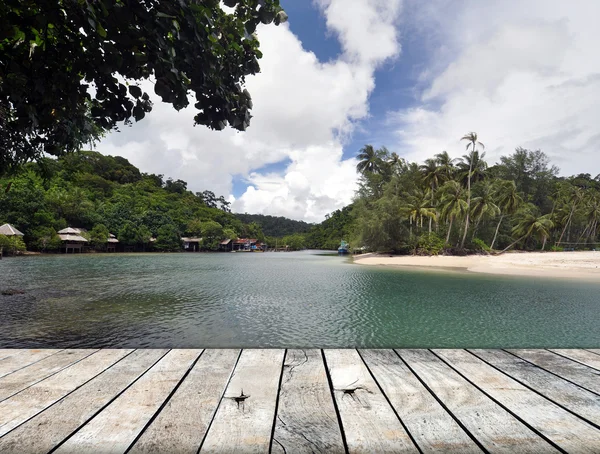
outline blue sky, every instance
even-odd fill
[[[281,26],[259,25],[257,32],[263,55],[260,73],[245,80],[254,103],[250,128],[243,133],[230,129],[215,131],[193,125],[193,106],[177,112],[156,98],[152,113],[139,123],[107,136],[96,148],[104,154],[124,156],[143,171],[183,179],[193,191],[209,190],[229,198],[233,211],[277,215],[312,222],[321,222],[325,215],[350,203],[357,187],[356,154],[363,145],[384,146],[411,161],[420,162],[446,149],[454,158],[465,153],[460,137],[473,130],[486,145],[486,159],[490,165],[520,146],[544,151],[565,175],[586,172],[600,174],[598,119],[600,115],[600,60],[598,56],[600,1],[581,0],[576,8],[561,0],[306,0],[280,0],[290,19]],[[145,90],[154,92],[150,81]]]
[[[413,39],[403,44],[401,56],[385,64],[375,71],[375,88],[369,98],[369,117],[355,123],[355,131],[343,142],[343,158],[347,159],[355,156],[366,143],[376,147],[385,146],[389,149],[393,139],[393,132],[387,131],[384,125],[389,111],[415,104],[415,87],[417,75],[417,69],[424,59],[423,47],[418,40]],[[304,49],[314,53],[321,63],[334,60],[343,53],[336,34],[328,31],[324,14],[312,1],[281,0],[280,4],[289,16],[288,22],[291,30],[300,40]],[[246,191],[248,184],[246,177],[236,175],[233,179],[232,193],[237,199]],[[283,172],[290,162],[288,158],[281,162],[264,166],[256,171],[264,173]]]

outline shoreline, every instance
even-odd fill
[[[558,278],[600,281],[600,251],[581,251],[579,252],[516,252],[508,253],[498,256],[477,255],[463,256],[391,256],[387,254],[378,254],[372,253],[353,257],[353,263],[369,266],[382,266],[392,268],[401,268],[440,270],[526,277]]]

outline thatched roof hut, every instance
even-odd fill
[[[73,234],[78,235],[81,233],[81,229],[69,227],[66,228],[61,230],[57,232],[59,235],[64,234]]]
[[[24,234],[15,228],[11,225],[7,223],[1,226],[0,227],[0,233],[1,235],[10,236],[24,236]]]

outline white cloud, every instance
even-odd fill
[[[429,30],[435,25],[439,27],[430,48],[437,43],[445,45],[442,54],[445,60],[444,68],[423,75],[430,78],[416,106],[390,113],[390,124],[394,124],[398,135],[398,147],[408,158],[420,161],[444,149],[454,156],[463,155],[464,145],[457,140],[465,133],[475,130],[488,149],[488,161],[493,163],[502,155],[511,153],[518,146],[543,150],[567,174],[585,172],[600,173],[598,119],[600,115],[600,60],[597,56],[596,43],[600,41],[600,30],[595,23],[600,14],[600,3],[592,0],[578,2],[576,8],[565,1],[530,0],[523,2],[501,0],[482,2],[468,0],[457,4],[451,20],[442,20],[447,11],[447,2],[437,2],[442,6],[437,14],[434,7],[427,10],[428,14],[412,13],[421,20],[420,31]]]
[[[211,131],[204,127],[193,127],[193,108],[175,112],[170,106],[157,101],[152,112],[141,122],[116,134],[109,135],[97,148],[105,154],[122,155],[146,172],[159,173],[187,181],[190,189],[197,191],[208,189],[233,199],[231,192],[233,175],[243,175],[250,185],[243,195],[233,202],[233,211],[282,215],[311,222],[320,222],[326,214],[349,203],[356,186],[355,159],[342,160],[342,141],[352,131],[355,121],[368,116],[368,97],[374,86],[374,70],[384,61],[398,54],[400,49],[394,24],[400,9],[400,0],[320,0],[319,4],[327,20],[328,28],[339,37],[344,53],[337,59],[322,64],[312,52],[307,52],[286,24],[279,26],[259,26],[258,33],[263,54],[260,74],[247,78],[247,87],[253,97],[253,118],[249,130],[243,133],[231,130]],[[267,175],[255,171],[262,166],[291,159],[284,173]]]

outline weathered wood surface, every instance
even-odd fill
[[[121,453],[126,451],[167,398],[193,363],[200,356],[201,350],[172,350],[163,357],[156,364],[97,416],[80,429],[56,450],[57,453],[103,452],[108,453]]]
[[[594,369],[549,351],[545,350],[523,349],[516,350],[510,349],[509,352],[517,356],[530,362],[535,365],[572,382],[590,391],[600,394],[600,372]]]
[[[45,410],[0,438],[0,453],[7,454],[20,454],[25,453],[48,452],[66,439],[106,406],[163,356],[169,350],[137,350],[110,367],[93,379]]]
[[[185,453],[196,454],[205,435],[219,404],[240,353],[240,350],[207,350],[202,355],[184,381],[169,400],[166,405],[134,445],[128,454],[147,453]]]
[[[173,452],[270,452],[281,454],[296,452],[548,452],[600,452],[600,370],[595,368],[599,350],[389,350],[102,350],[94,352],[81,350],[49,351],[0,349],[0,364],[8,364],[0,382],[0,449],[1,453],[75,452],[146,453]]]
[[[325,350],[325,357],[332,383],[334,396],[338,407],[349,452],[419,452],[385,397],[371,376],[356,350]]]
[[[0,377],[4,376],[34,363],[59,352],[60,350],[55,349],[53,350],[17,350],[14,355],[7,354],[1,362],[0,360]]]
[[[130,353],[132,350],[101,350],[87,357],[73,365],[26,389],[6,400],[0,402],[0,436],[2,436],[78,388]]]
[[[479,442],[487,450],[491,452],[506,452],[511,453],[516,451],[529,453],[552,452],[557,451],[533,431],[496,403],[488,398],[481,390],[472,385],[455,371],[429,351],[419,350],[397,350],[408,365],[423,381],[431,391],[444,403],[446,407]]]
[[[0,401],[4,400],[30,386],[52,375],[97,351],[92,349],[83,349],[79,350],[65,350],[52,355],[0,378]]]
[[[552,401],[600,427],[600,396],[552,374],[506,352],[498,350],[472,350],[473,354],[530,388]]]
[[[341,453],[345,452],[342,436],[320,350],[288,350],[286,354],[280,391],[276,424],[273,440],[272,453]]]
[[[483,452],[478,446],[409,369],[398,355],[392,350],[360,350],[360,354],[401,419],[405,424],[422,452],[426,453],[445,452],[470,453]]]
[[[285,350],[244,350],[239,359],[233,375],[227,387],[216,414],[202,445],[202,452],[268,452],[271,441],[272,430],[274,422],[277,398]]]
[[[435,350],[434,352],[441,357],[456,370],[464,376],[468,377],[471,382],[514,414],[520,418],[557,446],[569,452],[580,452],[597,453],[600,448],[600,430],[594,427],[560,407],[520,384],[516,381],[485,363],[465,350]]]
[[[578,362],[590,367],[594,368],[600,371],[600,356],[594,353],[583,350],[556,349],[550,349],[550,351]]]

